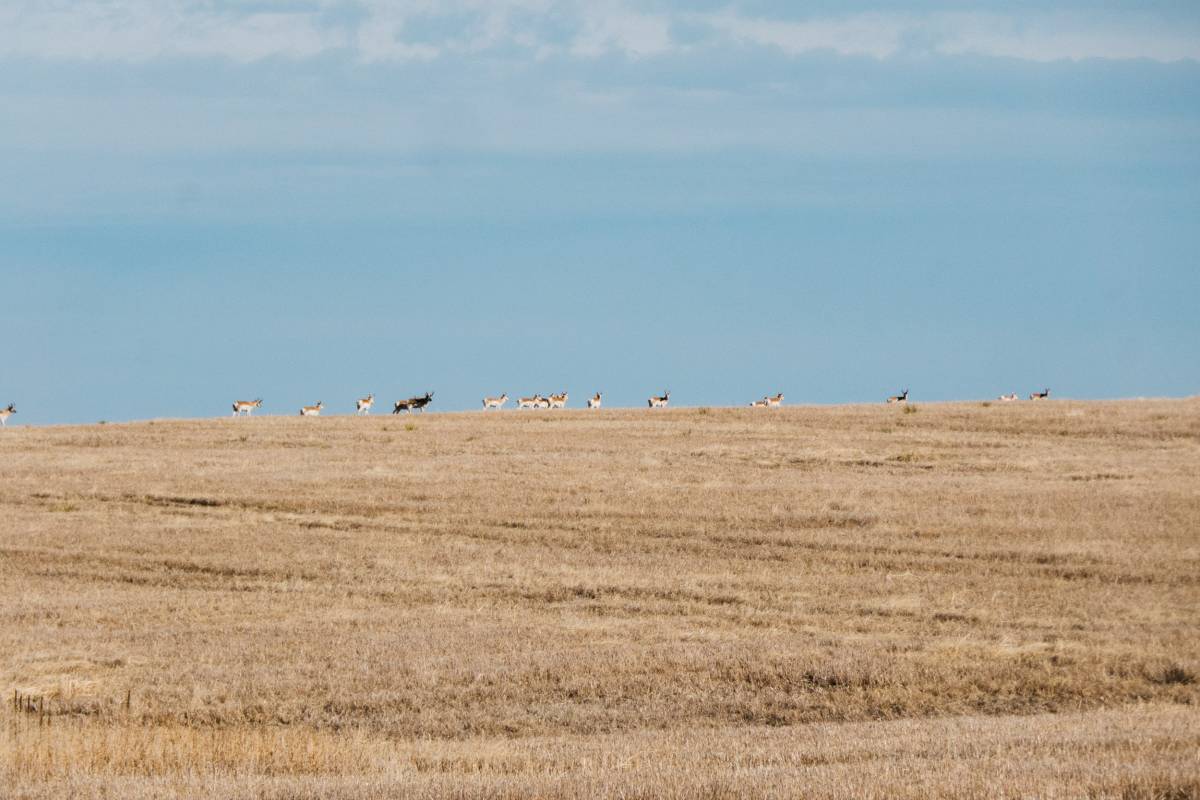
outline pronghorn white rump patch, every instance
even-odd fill
[[[245,415],[250,416],[254,410],[261,407],[263,403],[262,399],[258,399],[253,401],[248,401],[238,400],[233,403],[233,415],[238,416]]]

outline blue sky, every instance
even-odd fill
[[[579,400],[599,389],[611,404],[633,405],[666,388],[681,405],[735,404],[782,390],[791,402],[870,402],[908,386],[916,399],[986,398],[1045,387],[1072,397],[1193,395],[1200,385],[1200,5],[1181,2],[936,2],[403,2],[319,0],[19,0],[0,6],[0,335],[0,397],[26,424],[224,414],[233,398],[262,396],[272,414],[324,399],[330,411],[352,411],[354,397],[373,391],[382,401],[434,389],[440,409],[476,408],[482,394],[568,390]]]

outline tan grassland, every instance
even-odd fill
[[[0,797],[144,798],[893,797],[1200,798],[1200,400],[1169,400],[760,409],[579,410],[320,418],[276,417],[0,430],[0,690]]]

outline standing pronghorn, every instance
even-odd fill
[[[909,390],[906,388],[903,392],[898,395],[888,397],[886,402],[890,404],[895,403],[906,403],[908,398]]]
[[[7,408],[0,410],[0,425],[6,426],[7,420],[12,415],[17,413],[17,411],[14,404],[10,404]]]
[[[1014,393],[1009,394],[998,396],[998,400],[1002,402],[1014,402],[1019,400],[1018,394]]]
[[[234,402],[232,407],[234,416],[239,416],[243,415],[250,416],[254,409],[262,407],[263,402],[261,398],[254,401],[247,401],[239,400]]]
[[[535,393],[535,395],[528,397],[520,397],[518,400],[518,408],[534,408],[538,406],[542,403],[543,399],[541,395]]]
[[[597,409],[601,408],[602,398],[601,393],[597,392],[594,397],[589,398],[587,402],[587,407],[590,409]]]
[[[1048,399],[1051,391],[1047,388],[1040,392],[1035,392],[1030,394],[1029,399],[1032,400],[1039,400]]]
[[[568,393],[564,390],[563,392],[557,395],[553,394],[549,396],[549,408],[564,408],[568,400]]]
[[[648,400],[648,404],[650,408],[663,407],[667,407],[669,402],[670,392],[666,390],[662,396],[651,396]]]
[[[317,404],[310,406],[302,406],[300,413],[301,416],[319,416],[323,408],[323,402],[319,401]]]
[[[372,392],[367,397],[358,399],[356,406],[356,414],[360,415],[369,414],[374,403],[374,396]]]
[[[765,398],[768,407],[777,408],[781,406],[784,398],[783,393],[778,393],[774,396]]]
[[[509,399],[506,393],[502,393],[499,397],[483,397],[483,407],[485,410],[491,408],[501,409]]]

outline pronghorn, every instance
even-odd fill
[[[1030,394],[1029,399],[1032,400],[1037,400],[1048,399],[1050,392],[1051,391],[1047,388],[1040,392],[1035,392]]]
[[[601,408],[602,397],[601,393],[597,392],[594,397],[589,398],[587,402],[588,408],[592,409],[596,409]]]
[[[556,395],[554,394],[550,395],[548,399],[548,408],[564,408],[568,400],[568,394],[565,390],[561,393]]]
[[[248,416],[252,414],[253,410],[262,406],[262,399],[258,399],[254,401],[246,401],[238,400],[233,403],[233,416],[239,416],[243,414]]]
[[[0,411],[0,425],[6,426],[7,419],[12,415],[17,413],[15,406],[15,404],[11,404],[6,408]]]
[[[756,408],[760,407],[765,408],[769,405],[767,396],[761,399],[751,402],[749,405]]]
[[[776,408],[781,406],[784,398],[783,393],[778,393],[774,396],[765,398],[768,407]]]
[[[1012,402],[1020,400],[1018,396],[1015,392],[1010,394],[1002,395],[998,397],[998,400],[1002,402]]]
[[[530,397],[522,397],[518,398],[518,408],[532,408],[537,407],[541,403],[543,399],[540,394],[536,394]]]
[[[374,398],[373,394],[369,394],[368,396],[357,400],[356,411],[357,415],[369,414],[374,402]]]
[[[423,411],[424,407],[432,402],[433,392],[428,392],[423,396],[413,397],[396,402],[392,413],[397,414],[401,411],[411,412],[414,409]]]
[[[323,402],[318,401],[318,403],[311,406],[302,406],[300,413],[301,416],[319,416],[323,408]]]
[[[501,409],[509,399],[506,393],[502,393],[499,397],[483,397],[483,408],[485,409],[492,408]]]
[[[909,391],[910,390],[906,389],[898,395],[888,397],[886,402],[890,404],[895,403],[906,403]]]
[[[650,408],[661,407],[665,407],[669,404],[670,391],[665,391],[663,396],[653,396],[648,399],[648,404]]]

